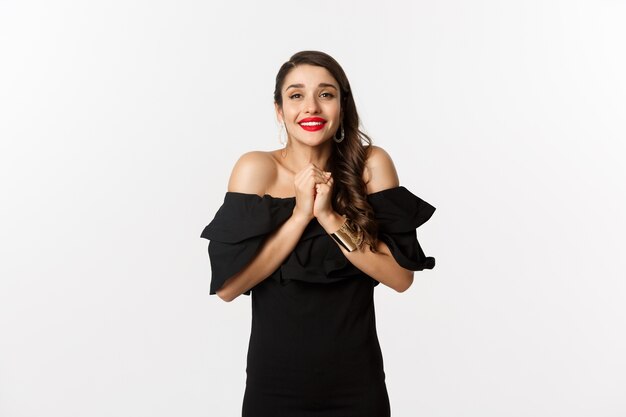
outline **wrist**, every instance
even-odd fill
[[[317,216],[317,220],[319,224],[323,227],[326,233],[330,234],[335,232],[343,225],[346,220],[346,218],[342,216],[333,210],[327,213]]]
[[[337,213],[334,210],[327,213],[322,214],[317,216],[317,219],[319,223],[324,229],[327,233],[331,234],[338,230],[345,222],[345,218]]]
[[[299,224],[301,224],[305,226],[312,220],[314,216],[312,215],[308,215],[299,211],[299,210],[294,209],[291,217],[293,221]]]
[[[341,220],[341,225],[333,232],[329,232],[329,234],[336,243],[344,250],[348,252],[352,252],[359,249],[363,241],[363,233],[356,228],[354,226],[350,220],[344,216],[339,216]]]

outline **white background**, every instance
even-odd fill
[[[438,260],[435,269],[417,273],[414,285],[403,295],[381,285],[376,290],[377,321],[394,417],[626,416],[626,265],[624,258],[626,67],[626,2],[617,0],[421,1],[408,2],[318,1],[233,2],[120,0],[101,2],[0,0],[0,278],[0,417],[239,416],[245,381],[245,358],[250,327],[250,298],[243,296],[228,304],[208,294],[210,271],[206,241],[198,236],[221,204],[232,165],[242,152],[279,148],[272,101],[274,77],[280,65],[296,51],[315,48],[335,56],[350,77],[365,131],[394,158],[403,185],[438,209],[418,233],[424,251]]]

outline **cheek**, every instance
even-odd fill
[[[291,108],[283,108],[283,114],[286,121],[293,121],[297,116],[298,112]]]

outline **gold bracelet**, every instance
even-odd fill
[[[330,235],[338,244],[349,252],[357,250],[360,246],[363,240],[362,233],[357,233],[351,225],[349,220],[346,218],[342,226],[335,232],[330,234]]]

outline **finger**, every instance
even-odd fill
[[[311,178],[314,184],[321,183],[326,183],[330,177],[331,173],[323,171],[317,168],[312,165],[306,167],[295,175],[294,182],[297,186],[300,185],[307,187],[311,186]]]
[[[312,180],[317,183],[317,179],[319,176],[315,171],[311,170],[304,170],[299,173],[298,173],[294,179],[295,183],[305,183],[311,180]]]
[[[313,167],[310,165],[308,165],[306,166],[298,172],[296,174],[294,178],[294,179],[299,180],[306,178],[310,175],[313,170]]]
[[[318,173],[313,173],[310,178],[314,178],[315,183],[326,183],[328,179],[327,177],[322,174]]]
[[[316,187],[316,195],[318,196],[322,195],[326,195],[330,192],[329,191],[325,185],[326,184],[317,184]]]
[[[326,173],[322,169],[318,168],[315,164],[309,163],[298,172],[296,173],[296,177],[305,176],[310,173],[313,172],[321,174],[319,175],[323,175]]]
[[[323,171],[318,169],[314,169],[312,170],[311,171],[311,175],[315,176],[317,178],[324,178],[325,176]]]

